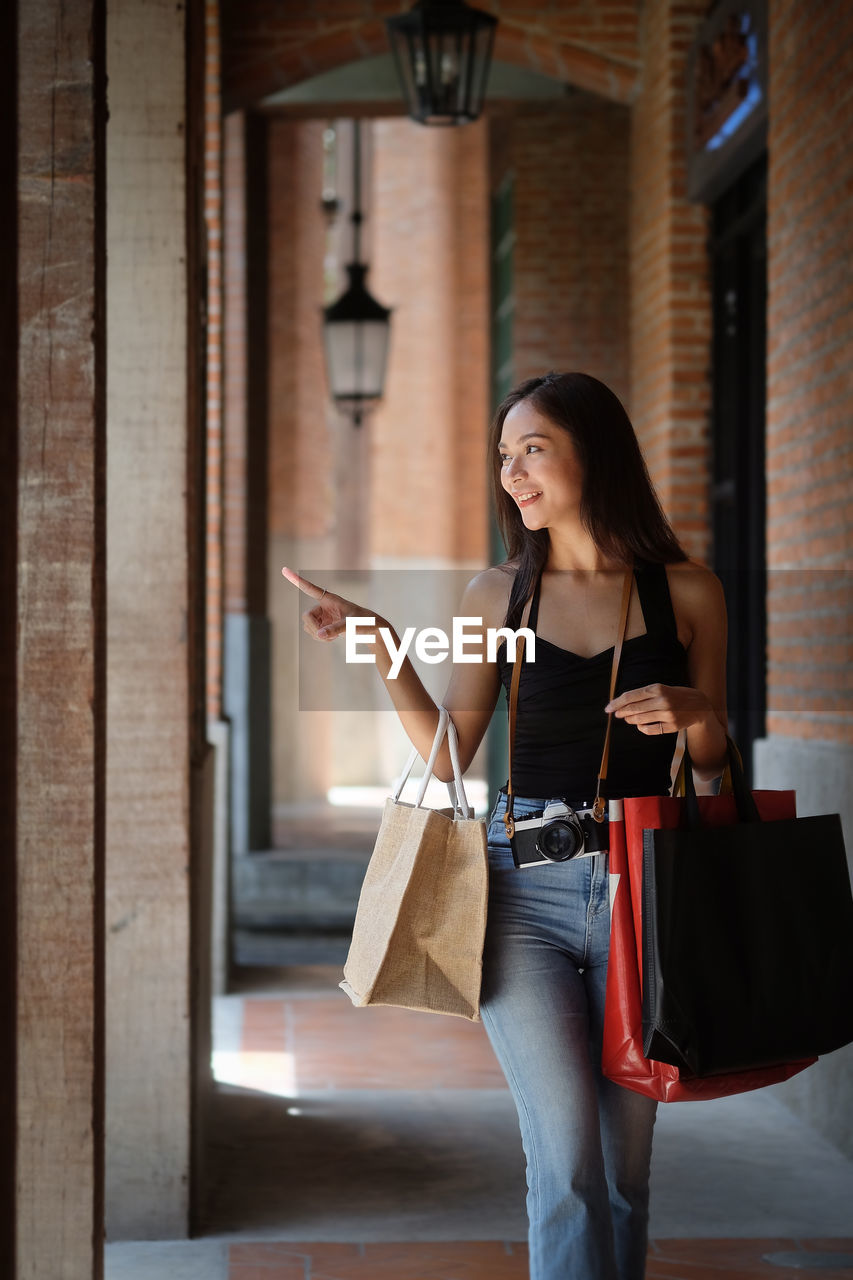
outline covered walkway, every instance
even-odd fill
[[[242,969],[236,991],[215,1001],[214,1060],[217,1086],[209,1133],[211,1178],[202,1239],[171,1243],[118,1243],[107,1246],[106,1280],[378,1280],[527,1280],[524,1166],[514,1108],[482,1027],[459,1020],[392,1009],[355,1010],[338,989],[339,965]],[[840,1280],[853,1274],[853,1163],[792,1114],[771,1090],[727,1100],[660,1107],[654,1156],[648,1280],[736,1280],[789,1275]],[[829,1254],[847,1264],[829,1268]]]
[[[354,1012],[338,989],[329,954],[242,954],[254,929],[298,931],[330,883],[352,890],[357,859],[347,843],[311,856],[321,884],[302,882],[299,824],[280,828],[282,809],[322,802],[333,787],[386,785],[406,753],[372,696],[356,709],[323,674],[317,699],[302,698],[297,601],[278,573],[282,564],[397,590],[394,624],[457,605],[456,584],[502,555],[489,520],[484,444],[490,409],[514,381],[549,368],[582,368],[612,385],[629,409],[664,507],[686,548],[732,583],[732,726],[760,788],[796,788],[800,815],[840,811],[853,850],[853,712],[850,701],[853,258],[851,251],[853,4],[780,0],[474,0],[500,16],[495,62],[525,78],[465,130],[420,132],[397,101],[353,98],[353,83],[387,47],[382,17],[412,0],[9,0],[0,6],[0,219],[8,263],[0,284],[0,834],[0,1203],[0,1280],[104,1280],[125,1280],[419,1280],[525,1277],[524,1175],[514,1112],[479,1028],[392,1011]],[[768,1096],[662,1110],[655,1155],[650,1279],[786,1275],[765,1256],[797,1254],[799,1275],[853,1275],[819,1266],[818,1255],[853,1250],[853,1045]],[[327,395],[319,311],[346,283],[356,119],[371,138],[365,244],[376,296],[394,308],[393,352],[383,404],[357,431]],[[687,185],[712,150],[713,187]],[[759,114],[729,113],[744,87]]]

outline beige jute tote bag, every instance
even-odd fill
[[[488,893],[486,826],[468,806],[459,766],[456,731],[446,709],[441,706],[438,727],[415,804],[404,803],[399,798],[419,752],[414,749],[392,795],[386,801],[380,828],[361,890],[352,940],[340,985],[356,1006],[389,1005],[456,1015],[479,1021],[479,1000]],[[447,784],[451,802],[450,809],[434,810],[421,806],[445,732],[448,736],[455,781]]]

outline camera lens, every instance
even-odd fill
[[[537,842],[537,849],[545,857],[554,861],[563,861],[574,857],[584,845],[583,832],[576,818],[574,822],[557,819],[541,826]]]

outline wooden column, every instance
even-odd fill
[[[10,1058],[3,1057],[3,1218],[12,1231],[0,1251],[0,1272],[17,1280],[73,1280],[102,1276],[103,1168],[103,931],[105,726],[104,609],[105,566],[104,243],[104,14],[99,0],[29,0],[3,9],[2,129],[15,128],[14,67],[6,68],[17,47],[17,172],[6,151],[2,199],[7,267],[17,258],[17,300],[3,293],[2,345],[4,407],[2,473],[2,646],[4,745],[16,754],[15,776],[4,772],[0,809],[11,848],[3,861],[3,1009],[5,1029],[17,1023],[17,1082],[10,1078]],[[7,197],[17,190],[17,228]],[[15,1099],[16,1118],[10,1126],[9,1102]]]
[[[194,1000],[193,923],[201,909],[193,900],[193,873],[199,872],[199,795],[194,781],[202,764],[204,711],[203,568],[199,552],[204,486],[200,432],[195,237],[200,212],[195,193],[201,158],[192,139],[197,123],[187,117],[188,32],[186,7],[169,0],[108,0],[107,37],[109,91],[107,236],[108,242],[108,712],[107,831],[107,1230],[109,1239],[177,1238],[188,1233],[194,1085],[191,1048],[209,1014],[203,1000]],[[203,40],[196,40],[196,56],[203,56]]]
[[[0,420],[8,426],[0,432],[0,1025],[11,1029],[16,1023],[17,864],[16,827],[17,674],[17,517],[18,483],[17,395],[18,372],[17,299],[17,83],[17,5],[13,2],[0,8],[0,236],[7,247],[6,270],[0,274]],[[15,1035],[0,1036],[0,1204],[14,1206],[16,1175],[16,1054]],[[15,1212],[8,1212],[0,1218],[0,1274],[15,1274]]]

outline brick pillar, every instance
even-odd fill
[[[105,587],[104,222],[104,12],[102,3],[29,0],[3,9],[2,24],[4,169],[2,205],[7,259],[2,297],[3,429],[0,590],[3,745],[17,756],[16,777],[4,769],[1,805],[4,842],[2,901],[4,1046],[17,1034],[17,1077],[5,1046],[2,1061],[2,1181],[5,1237],[0,1250],[0,1271],[11,1280],[76,1280],[103,1275],[103,954],[105,711]],[[15,116],[19,166],[15,173]],[[17,247],[17,301],[13,296]]]
[[[323,304],[327,225],[322,209],[325,122],[270,119],[267,151],[269,170],[268,209],[269,262],[268,309],[269,371],[269,606],[272,664],[272,790],[277,805],[324,797],[329,784],[333,745],[330,716],[299,716],[299,614],[309,605],[279,575],[283,563],[309,571],[358,567],[367,496],[360,484],[369,426],[356,433],[349,418],[336,412],[329,398],[322,343],[321,310]],[[346,225],[342,212],[335,223],[337,233]]]
[[[798,814],[840,812],[853,874],[853,706],[849,678],[849,640],[853,618],[853,541],[849,516],[853,461],[851,438],[853,395],[849,353],[853,335],[853,272],[850,265],[850,192],[853,187],[853,158],[850,151],[850,84],[853,77],[853,10],[842,0],[830,0],[818,7],[773,0],[769,4],[768,331],[767,441],[768,656],[767,738],[755,746],[757,785],[796,788]],[[783,1102],[853,1158],[853,1046],[846,1046],[776,1091]]]
[[[584,371],[602,379],[627,403],[629,392],[628,347],[628,187],[629,113],[625,107],[578,92],[572,99],[570,108],[545,109],[494,122],[493,128],[507,135],[500,149],[503,164],[514,172],[514,244],[512,258],[515,303],[513,315],[513,356],[515,381],[553,369]]]
[[[203,572],[200,548],[204,485],[200,444],[197,301],[199,200],[187,177],[200,168],[195,130],[201,89],[193,58],[187,59],[188,13],[170,0],[110,0],[108,20],[109,125],[107,134],[108,340],[108,563],[107,978],[107,1227],[111,1239],[186,1236],[189,1219],[193,1039],[208,1010],[194,988],[193,881],[202,873],[195,772],[202,765],[198,726],[204,715]],[[190,7],[191,34],[200,11],[197,4]]]
[[[853,69],[853,9],[838,0],[828,0],[818,13],[787,2],[771,4],[770,92],[771,104],[768,186],[768,276],[767,543],[771,579],[780,585],[769,617],[768,730],[772,734],[853,745],[853,708],[848,690],[848,640],[853,603],[850,582],[853,554],[851,524],[853,385],[850,374],[850,344],[853,333],[853,272],[850,267],[850,191],[853,186],[853,157],[845,140],[851,121],[850,107],[841,107]],[[796,580],[802,591],[784,599],[785,570],[800,570]]]
[[[223,603],[226,614],[246,612],[245,487],[247,401],[247,289],[245,251],[246,231],[246,121],[243,113],[233,113],[223,120],[223,171],[224,193],[223,218],[223,297],[224,315],[223,422],[224,562]]]
[[[372,241],[371,288],[384,303],[394,307],[386,395],[368,424],[372,439],[370,533],[371,559],[380,566],[483,564],[486,551],[487,528],[484,443],[488,422],[488,367],[484,336],[488,331],[487,289],[488,255],[487,134],[485,122],[450,132],[426,129],[407,120],[384,119],[374,124],[375,151],[370,232]]]
[[[487,482],[478,488],[487,466],[485,446],[490,418],[490,336],[489,303],[490,275],[489,246],[488,133],[484,123],[473,130],[467,127],[456,132],[450,171],[451,186],[448,196],[451,202],[454,233],[452,242],[454,293],[454,352],[453,381],[460,469],[451,546],[456,561],[469,567],[488,563],[488,503]],[[467,482],[469,476],[477,486],[476,497]]]
[[[687,203],[685,141],[686,57],[696,27],[707,9],[707,0],[676,4],[671,0],[650,0],[641,13],[642,86],[632,112],[630,225],[631,275],[631,415],[664,506],[688,552],[704,559],[708,554],[708,423],[710,400],[710,301],[706,235],[707,209]]]
[[[374,155],[369,228],[371,240],[371,289],[384,304],[394,307],[385,398],[367,424],[371,436],[369,542],[372,566],[397,571],[389,610],[392,621],[403,627],[424,616],[444,626],[458,606],[466,578],[487,563],[487,474],[484,447],[488,424],[488,132],[485,120],[458,130],[428,129],[403,119],[382,119],[373,124]],[[374,717],[378,756],[370,763],[377,780],[392,776],[408,745],[396,717]],[[450,674],[443,665],[424,671],[424,681],[435,699],[440,699]],[[382,690],[376,705],[388,705]]]
[[[321,309],[324,298],[324,257],[327,227],[320,205],[323,187],[323,121],[270,120],[268,146],[269,182],[268,198],[269,238],[269,485],[270,533],[276,538],[299,541],[307,566],[319,567],[327,552],[326,540],[338,514],[332,478],[335,460],[329,427],[330,409],[322,344]],[[338,450],[350,461],[349,447]],[[351,423],[347,420],[347,438],[352,433]]]

